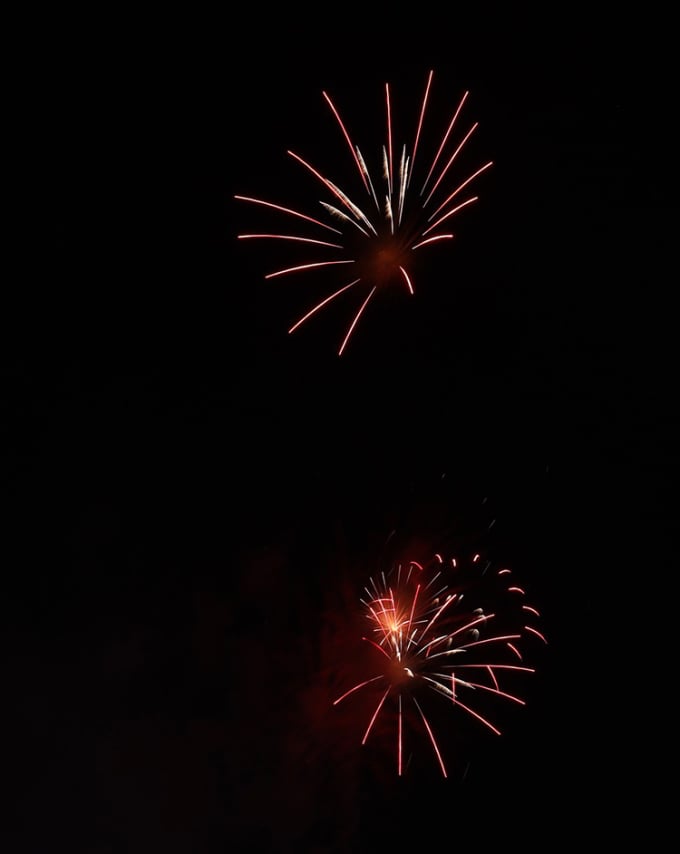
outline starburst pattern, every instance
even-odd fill
[[[496,735],[502,734],[495,717],[504,703],[525,705],[513,686],[536,671],[524,656],[534,645],[547,643],[538,626],[541,613],[527,601],[526,590],[514,582],[512,572],[506,568],[495,569],[476,554],[466,563],[436,555],[428,566],[412,561],[370,580],[361,599],[366,631],[362,638],[377,672],[353,685],[333,701],[335,706],[361,691],[375,692],[373,706],[361,742],[366,744],[380,715],[393,715],[395,722],[396,767],[400,777],[404,771],[405,719],[426,734],[443,777],[448,775],[443,753],[429,716],[428,705],[431,701],[450,705],[451,713],[465,716]]]
[[[469,92],[464,92],[439,139],[438,147],[420,174],[415,168],[423,159],[418,157],[433,78],[430,70],[411,143],[396,147],[393,138],[392,98],[389,84],[385,84],[386,137],[380,156],[382,180],[375,180],[360,149],[354,142],[335,104],[325,91],[323,96],[341,132],[360,180],[360,186],[351,195],[317,169],[306,159],[291,150],[287,153],[323,187],[327,199],[320,201],[322,211],[316,216],[260,198],[236,194],[235,199],[266,208],[294,221],[306,230],[296,234],[268,232],[238,234],[240,240],[266,240],[304,246],[315,254],[308,260],[272,271],[264,277],[269,280],[297,273],[319,273],[348,267],[346,281],[313,306],[289,328],[288,333],[294,332],[321,309],[345,294],[358,292],[358,305],[339,347],[338,355],[342,354],[362,315],[379,290],[396,285],[411,294],[415,293],[412,269],[414,254],[426,247],[453,239],[454,234],[450,229],[454,217],[478,200],[478,196],[469,194],[470,185],[493,164],[489,161],[463,177],[456,177],[459,157],[478,126],[477,122],[464,126],[462,117]]]

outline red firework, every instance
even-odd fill
[[[485,708],[505,703],[525,705],[525,701],[517,695],[511,684],[536,671],[525,661],[526,648],[538,642],[547,643],[544,634],[535,626],[540,618],[539,610],[527,603],[525,590],[513,582],[510,569],[493,570],[488,562],[484,567],[476,554],[468,566],[460,566],[454,558],[446,562],[438,553],[427,567],[413,561],[395,566],[389,574],[381,573],[379,580],[371,579],[362,599],[367,631],[364,637],[367,653],[375,662],[376,674],[352,686],[334,701],[335,706],[358,692],[377,689],[373,708],[361,741],[366,744],[380,715],[393,714],[395,721],[396,766],[400,777],[404,768],[405,720],[409,720],[426,734],[443,777],[449,776],[428,709],[428,703],[449,704],[452,713],[463,715],[499,736],[501,732]],[[471,581],[464,578],[471,571]]]
[[[477,122],[459,131],[459,120],[469,93],[464,92],[442,136],[438,148],[418,179],[413,178],[433,76],[430,70],[411,146],[404,144],[397,154],[393,141],[392,107],[389,84],[385,84],[386,141],[382,147],[382,189],[378,190],[359,148],[354,144],[337,108],[327,93],[322,93],[341,131],[361,180],[360,194],[367,200],[359,203],[294,151],[287,153],[320,183],[328,194],[328,201],[321,201],[323,219],[263,199],[237,195],[235,199],[266,207],[304,224],[311,233],[257,233],[239,234],[238,239],[261,239],[309,245],[324,256],[268,273],[264,278],[273,279],[298,272],[317,271],[348,264],[351,271],[347,282],[322,299],[288,329],[291,334],[322,308],[347,292],[359,292],[358,307],[339,347],[338,355],[342,354],[361,316],[377,291],[396,284],[413,295],[412,252],[451,239],[455,236],[448,230],[453,217],[479,199],[476,195],[466,196],[468,186],[493,163],[487,162],[461,180],[451,181],[456,160],[478,126]]]

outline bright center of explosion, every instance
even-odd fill
[[[378,287],[383,287],[397,283],[403,288],[404,284],[403,275],[400,270],[407,262],[407,255],[397,240],[391,238],[382,238],[378,241],[372,240],[368,242],[363,251],[359,255],[357,261],[357,273],[362,279],[371,281]]]

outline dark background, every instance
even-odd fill
[[[656,680],[650,674],[664,612],[664,584],[675,559],[669,470],[675,465],[671,228],[671,62],[667,19],[593,21],[574,16],[423,15],[419,8],[369,25],[352,9],[323,7],[307,18],[292,11],[239,10],[238,19],[46,20],[30,49],[26,183],[31,248],[7,294],[2,365],[6,668],[10,712],[17,718],[9,750],[13,797],[10,849],[101,852],[356,851],[403,844],[501,844],[546,850],[547,840],[608,840],[647,824]],[[395,530],[405,546],[427,554],[443,532],[513,567],[541,606],[549,642],[522,716],[510,717],[503,739],[478,739],[467,771],[442,782],[427,764],[397,781],[387,759],[359,751],[360,733],[326,701],[342,652],[342,620]],[[285,332],[318,295],[311,283],[263,278],[276,264],[273,250],[235,239],[259,214],[232,197],[250,194],[314,211],[320,188],[285,153],[297,150],[340,184],[353,167],[320,92],[328,90],[367,157],[383,142],[383,86],[387,80],[409,138],[429,69],[435,70],[429,117],[442,126],[467,88],[466,118],[480,122],[469,156],[495,165],[478,183],[480,202],[456,222],[456,241],[435,249],[416,279],[416,296],[373,304],[341,359],[336,354],[351,309],[333,306],[291,338]]]

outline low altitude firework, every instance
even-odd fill
[[[440,136],[438,146],[426,161],[420,150],[433,77],[430,70],[411,142],[399,147],[394,139],[393,105],[389,83],[385,85],[386,138],[380,154],[381,180],[376,180],[375,163],[371,168],[351,136],[335,103],[324,90],[323,95],[348,149],[359,180],[356,191],[343,189],[300,155],[289,150],[287,154],[322,186],[327,199],[319,201],[322,210],[313,214],[260,198],[236,194],[235,199],[269,209],[291,224],[291,230],[277,232],[241,233],[240,240],[263,240],[300,246],[309,251],[309,256],[298,263],[269,272],[264,278],[271,280],[297,273],[309,275],[347,270],[342,285],[328,292],[288,329],[291,334],[323,308],[341,298],[355,296],[354,314],[338,348],[338,355],[342,355],[363,313],[379,291],[396,286],[414,295],[415,289],[413,271],[414,253],[452,239],[451,223],[455,217],[479,199],[469,191],[470,185],[493,164],[489,161],[463,176],[457,171],[461,153],[478,127],[478,123],[464,124],[465,105],[470,92],[464,92]]]
[[[433,712],[441,723],[443,710],[448,710],[447,726],[456,727],[465,719],[498,736],[504,705],[526,705],[518,691],[522,682],[536,670],[531,661],[536,646],[548,643],[539,627],[541,614],[528,600],[526,590],[515,582],[510,568],[496,568],[476,555],[464,562],[436,554],[426,566],[415,561],[397,564],[369,581],[361,598],[366,677],[348,686],[333,702],[334,706],[355,701],[358,696],[370,694],[361,742],[365,745],[371,738],[386,737],[394,744],[395,766],[399,777],[404,773],[413,743],[427,743],[443,777],[449,776],[440,737],[433,723]],[[394,725],[382,728],[376,737],[377,722],[387,717]]]

